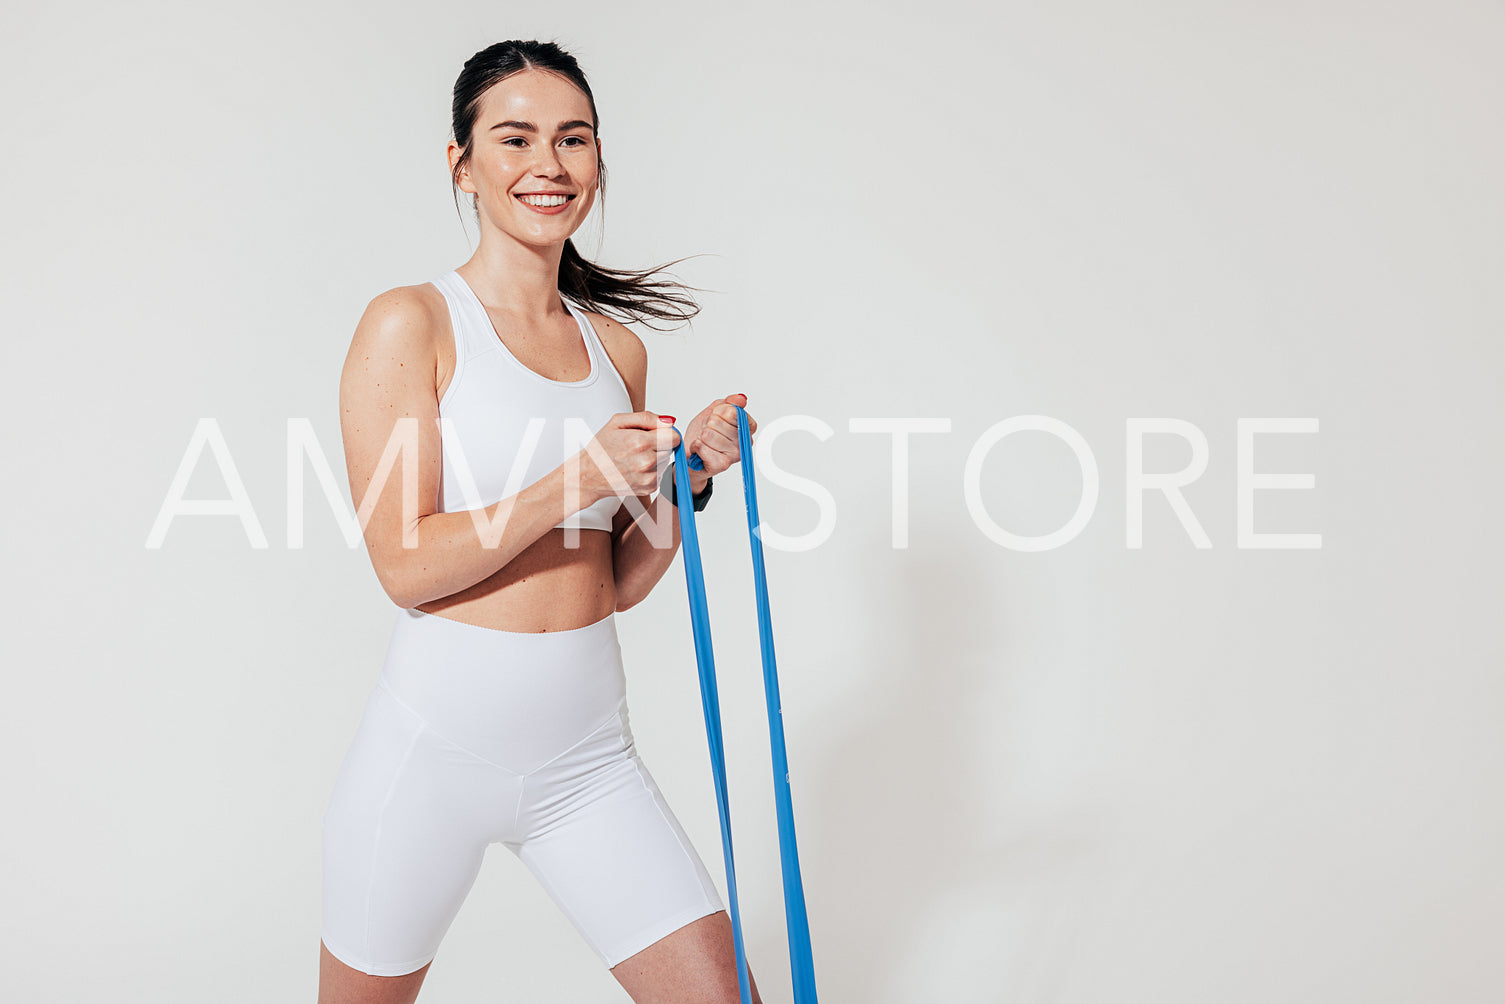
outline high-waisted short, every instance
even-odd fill
[[[693,920],[725,908],[716,886],[636,751],[629,723],[624,672],[614,614],[585,627],[557,632],[518,633],[473,626],[413,609],[399,612],[381,673],[341,766],[323,820],[322,942],[338,960],[365,973],[391,976],[413,972],[430,962],[478,875],[487,846],[500,841],[521,860],[609,969]]]

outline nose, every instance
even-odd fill
[[[556,177],[563,173],[562,165],[557,153],[553,147],[547,144],[538,144],[532,166],[532,172],[536,175],[546,177]]]

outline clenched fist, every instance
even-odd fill
[[[704,465],[704,475],[710,476],[724,472],[740,460],[737,407],[746,410],[747,396],[740,392],[714,402],[692,419],[685,430],[686,457],[699,455]],[[756,430],[757,424],[749,412],[747,418],[750,437]]]
[[[673,416],[661,416],[649,411],[615,414],[598,432],[580,456],[580,495],[590,503],[610,496],[647,495],[657,487],[659,476],[681,439],[672,426]]]

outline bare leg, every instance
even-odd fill
[[[400,976],[373,976],[347,966],[332,955],[321,941],[320,946],[320,974],[318,996],[318,1004],[411,1004],[416,998],[431,963],[412,973]]]
[[[627,991],[636,1004],[736,1004],[740,1001],[733,931],[728,913],[724,910],[695,920],[620,963],[609,971]],[[762,1004],[749,963],[748,972],[752,1004]]]

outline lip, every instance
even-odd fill
[[[557,215],[568,209],[572,204],[576,197],[575,193],[559,192],[550,193],[546,192],[531,192],[527,193],[518,193],[514,195],[514,199],[525,208],[542,215]],[[522,200],[521,195],[538,195],[540,194],[563,195],[569,196],[566,202],[560,205],[551,207],[539,207],[528,204]]]

